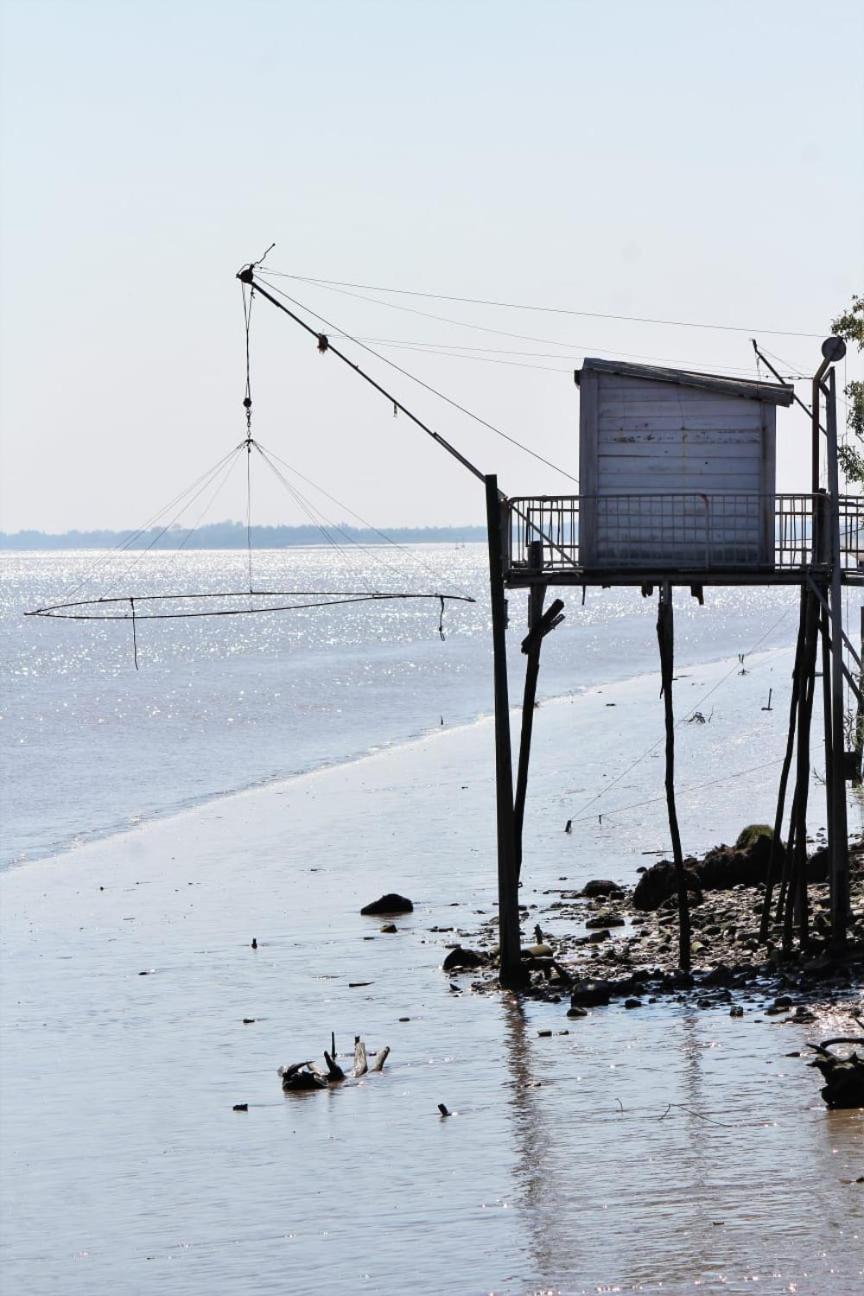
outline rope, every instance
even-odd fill
[[[578,479],[565,470],[442,392],[343,330],[339,330],[336,325],[266,280],[261,281],[272,291],[283,297],[295,306],[311,315],[332,330],[338,330],[342,338],[355,344],[382,363],[387,365],[444,402],[551,469],[578,485]],[[477,472],[478,477],[484,475]]]
[[[683,789],[676,789],[676,798],[751,774],[782,763],[780,758],[741,771],[712,779],[700,784],[692,785]],[[632,804],[605,811],[599,816],[600,820],[611,815],[617,815],[638,808],[666,800],[665,794],[646,799]],[[575,823],[595,817],[591,815],[576,815],[570,822]]]
[[[176,520],[189,505],[240,448],[236,446],[188,486],[183,489],[139,527],[120,541],[92,565],[76,586],[69,591],[69,597],[73,598],[83,587],[92,581],[105,564],[130,548],[140,537],[144,535],[167,513],[182,501],[187,500],[156,538],[155,543]],[[188,501],[185,496],[192,496]]]
[[[364,290],[490,307],[624,322],[708,330],[770,334],[778,336],[821,338],[822,334],[795,331],[737,326],[722,324],[624,315],[555,307],[467,297],[331,280],[281,272],[268,268],[268,274],[309,284],[327,287]]]
[[[268,447],[263,447],[259,440],[255,446],[273,461],[306,483],[404,557],[438,581],[442,574],[405,546],[395,541],[317,483],[294,467]],[[369,548],[344,531],[342,533],[348,542],[364,551],[373,560],[393,571],[398,571]],[[459,592],[469,598],[464,588],[457,587]]]
[[[427,342],[410,339],[397,339],[372,336],[356,337],[360,341],[452,358],[461,358],[513,365],[541,371],[572,374],[574,364],[586,354],[604,355],[614,359],[632,359],[672,365],[687,370],[698,362],[638,353],[627,353],[591,344],[581,344],[534,337],[491,329],[438,316],[430,316],[434,319],[483,332],[498,333],[506,337],[560,347],[564,351],[570,351],[570,355],[553,352],[526,351],[452,343],[448,341]],[[520,356],[537,359],[554,359],[571,362],[565,368],[527,364],[495,358],[502,356]],[[723,373],[739,373],[749,377],[759,370],[752,365],[744,366],[723,364]],[[716,362],[705,362],[699,365],[700,371],[709,371]],[[390,303],[376,303],[394,309],[402,309]],[[459,355],[468,352],[483,353]]]
[[[676,723],[675,728],[679,728],[693,716],[710,696],[726,683],[733,674],[738,673],[745,656],[752,655],[770,634],[779,626],[789,613],[787,608],[768,629],[764,632],[747,653],[739,654],[735,663],[726,674],[709,689]],[[585,803],[574,819],[578,820],[585,817],[584,812],[595,803],[657,749],[666,739],[662,738],[657,740],[610,782]]]
[[[151,551],[162,537],[178,522],[180,517],[204,492],[215,480],[216,484],[213,492],[201,510],[190,528],[185,528],[186,534],[183,539],[175,548],[175,553],[184,549],[202,518],[212,506],[216,498],[220,494],[238,461],[244,443],[240,442],[217,466],[200,487],[174,516],[137,555],[134,559],[108,588],[113,589],[132,572],[145,555]],[[220,471],[223,476],[218,480]]]

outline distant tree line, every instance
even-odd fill
[[[181,547],[190,550],[244,548],[247,543],[247,529],[244,523],[226,521],[201,526],[191,533],[185,528],[173,527],[163,532],[158,527],[141,532],[105,530],[73,530],[57,534],[34,530],[0,534],[0,548],[17,550],[32,549],[113,548],[122,544],[131,549],[175,550]],[[276,548],[317,545],[329,542],[321,530],[313,525],[294,526],[253,526],[250,533],[254,548]],[[441,527],[394,528],[386,532],[386,537],[399,543],[462,543],[484,540],[486,529],[479,526]],[[337,528],[332,526],[328,532],[339,542],[346,539],[364,544],[383,543],[381,536],[374,531],[339,523]]]

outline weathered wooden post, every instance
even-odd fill
[[[521,873],[524,815],[530,759],[530,754],[542,638],[537,635],[528,647],[524,688],[519,751],[514,808],[517,878]],[[529,637],[536,629],[542,617],[546,588],[544,583],[530,585],[528,600],[528,625]],[[543,555],[543,541],[533,541],[528,544],[528,564],[531,571],[538,574],[542,571]]]
[[[816,593],[810,589],[804,589],[805,609],[801,662],[801,673],[798,693],[796,781],[793,803],[793,829],[794,843],[787,849],[791,853],[788,890],[785,897],[783,944],[785,949],[791,949],[793,918],[797,916],[801,943],[806,944],[809,933],[806,880],[807,855],[806,826],[810,777],[810,738],[812,711],[815,689],[815,675],[818,643],[819,603]]]
[[[495,474],[485,476],[493,651],[495,744],[496,758],[496,806],[500,962],[500,984],[506,988],[519,988],[526,981],[521,959],[511,745],[506,644],[507,607],[505,593],[502,503]]]
[[[786,745],[781,772],[772,840],[769,858],[759,937],[761,943],[768,939],[774,886],[777,879],[777,857],[782,848],[782,825],[785,809],[788,781],[794,749],[805,617],[805,595],[802,589],[799,604],[799,624],[792,678],[792,687]],[[791,833],[783,857],[782,876],[788,879],[789,855],[792,846]],[[781,902],[777,910],[783,910]]]
[[[843,701],[843,657],[842,586],[839,479],[837,445],[836,376],[832,366],[827,373],[826,412],[828,488],[830,502],[831,583],[830,588],[830,614],[833,662],[832,677],[832,793],[833,847],[831,853],[831,903],[832,947],[841,953],[846,944],[849,897],[848,833],[846,799],[844,706]],[[838,339],[830,338],[823,345],[823,355],[828,362],[840,359],[845,352],[845,345]],[[840,348],[832,345],[839,342]]]
[[[859,646],[859,660],[861,664],[858,673],[858,691],[855,732],[856,771],[854,781],[859,786],[862,781],[862,756],[864,756],[864,604],[860,610]]]
[[[661,666],[661,685],[664,701],[666,742],[665,785],[670,832],[677,886],[679,927],[679,965],[682,970],[689,970],[691,962],[691,940],[689,907],[675,797],[674,772],[674,719],[672,689],[672,679],[674,667],[674,626],[671,582],[665,581],[660,584],[657,629]]]

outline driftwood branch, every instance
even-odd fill
[[[358,1078],[367,1072],[368,1068],[366,1049],[364,1042],[359,1037],[355,1037],[354,1065],[353,1072],[355,1078]]]
[[[386,1046],[378,1052],[370,1068],[370,1072],[380,1072],[382,1071],[390,1052],[390,1046]]]

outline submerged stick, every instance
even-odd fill
[[[337,1082],[345,1079],[345,1074],[343,1070],[335,1061],[332,1055],[325,1049],[324,1054],[325,1061],[327,1065],[327,1077],[330,1082]]]
[[[385,1046],[376,1056],[374,1061],[369,1069],[372,1072],[381,1072],[385,1064],[390,1052],[390,1046]]]
[[[353,1072],[354,1076],[358,1078],[367,1072],[368,1068],[366,1049],[365,1045],[358,1035],[355,1039],[354,1065]]]

